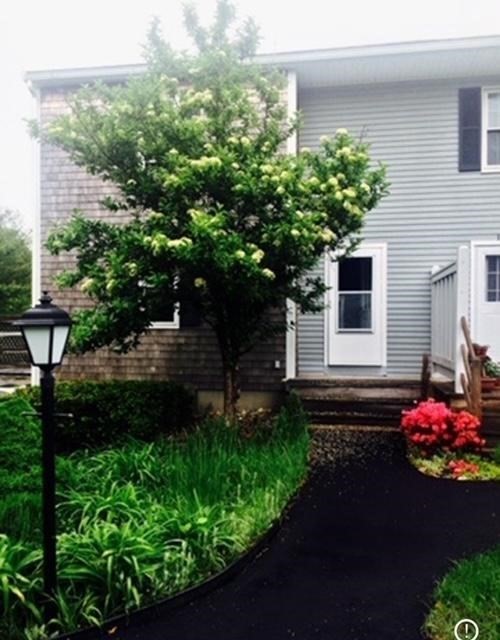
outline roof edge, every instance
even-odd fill
[[[473,50],[500,47],[500,35],[489,35],[460,38],[427,40],[384,44],[350,46],[324,49],[269,53],[258,54],[253,60],[259,64],[286,67],[292,67],[296,64],[338,60],[342,59],[369,58],[386,56],[425,53],[436,53],[448,51]],[[119,81],[125,78],[143,73],[147,69],[145,64],[137,63],[135,64],[28,71],[25,75],[25,79],[30,86],[36,88],[55,86],[65,86],[100,80],[113,81]]]
[[[119,81],[125,78],[143,73],[146,69],[146,64],[129,64],[125,65],[120,65],[57,69],[28,71],[25,75],[25,80],[30,86],[35,87],[63,86],[88,82],[93,82],[98,80],[115,81]]]

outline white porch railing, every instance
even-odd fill
[[[462,338],[460,323],[461,317],[469,318],[469,247],[463,246],[458,249],[457,260],[441,268],[434,270],[431,276],[431,359],[433,371],[453,380],[455,385],[455,392],[462,393],[461,387],[460,376],[463,371],[463,364],[460,349]]]

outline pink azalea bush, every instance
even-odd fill
[[[485,442],[479,435],[480,425],[478,418],[466,411],[455,412],[443,403],[430,399],[420,402],[415,408],[402,412],[401,428],[408,441],[420,449],[422,453],[434,453],[439,450],[448,451],[478,451],[484,446]]]

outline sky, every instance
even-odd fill
[[[182,2],[178,0],[72,0],[2,0],[0,9],[0,206],[18,210],[27,229],[31,228],[34,212],[35,192],[33,144],[28,135],[24,120],[35,115],[35,104],[24,80],[25,71],[31,70],[124,64],[142,61],[142,47],[151,18],[156,15],[161,19],[166,40],[179,49],[189,46],[182,27]],[[290,51],[356,45],[500,34],[500,0],[370,0],[285,0],[234,0],[240,17],[253,16],[261,28],[260,52]],[[201,18],[210,19],[216,0],[198,0],[197,4]]]

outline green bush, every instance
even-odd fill
[[[128,611],[193,585],[226,566],[255,542],[281,514],[284,507],[305,478],[307,467],[309,440],[305,420],[300,427],[297,407],[283,408],[279,417],[268,418],[267,425],[250,436],[220,417],[208,419],[185,438],[161,439],[152,443],[130,441],[121,447],[97,452],[83,451],[58,459],[58,557],[59,565],[58,618],[45,631],[69,631],[80,626],[96,624],[119,612]],[[6,630],[12,640],[41,637],[39,602],[36,597],[41,569],[35,565],[37,546],[18,545],[14,539],[0,536],[0,588],[3,579],[9,612],[7,617],[0,597],[0,638]]]
[[[495,463],[500,465],[500,445],[497,445],[493,451],[492,456],[492,458]]]
[[[128,436],[145,441],[153,441],[158,435],[174,433],[187,428],[192,424],[194,417],[194,394],[184,386],[177,383],[135,380],[127,381],[116,380],[103,382],[87,381],[61,382],[56,385],[57,412],[71,414],[74,418],[63,418],[58,422],[57,433],[57,448],[60,453],[67,453],[86,448],[101,448],[119,443]],[[40,406],[40,387],[31,387],[18,392],[23,397],[36,407]]]
[[[12,396],[0,402],[0,532],[8,534],[16,532],[20,538],[39,541],[41,522],[40,496],[41,492],[41,431],[38,419],[22,414],[33,413],[33,409],[27,401],[21,398]]]

